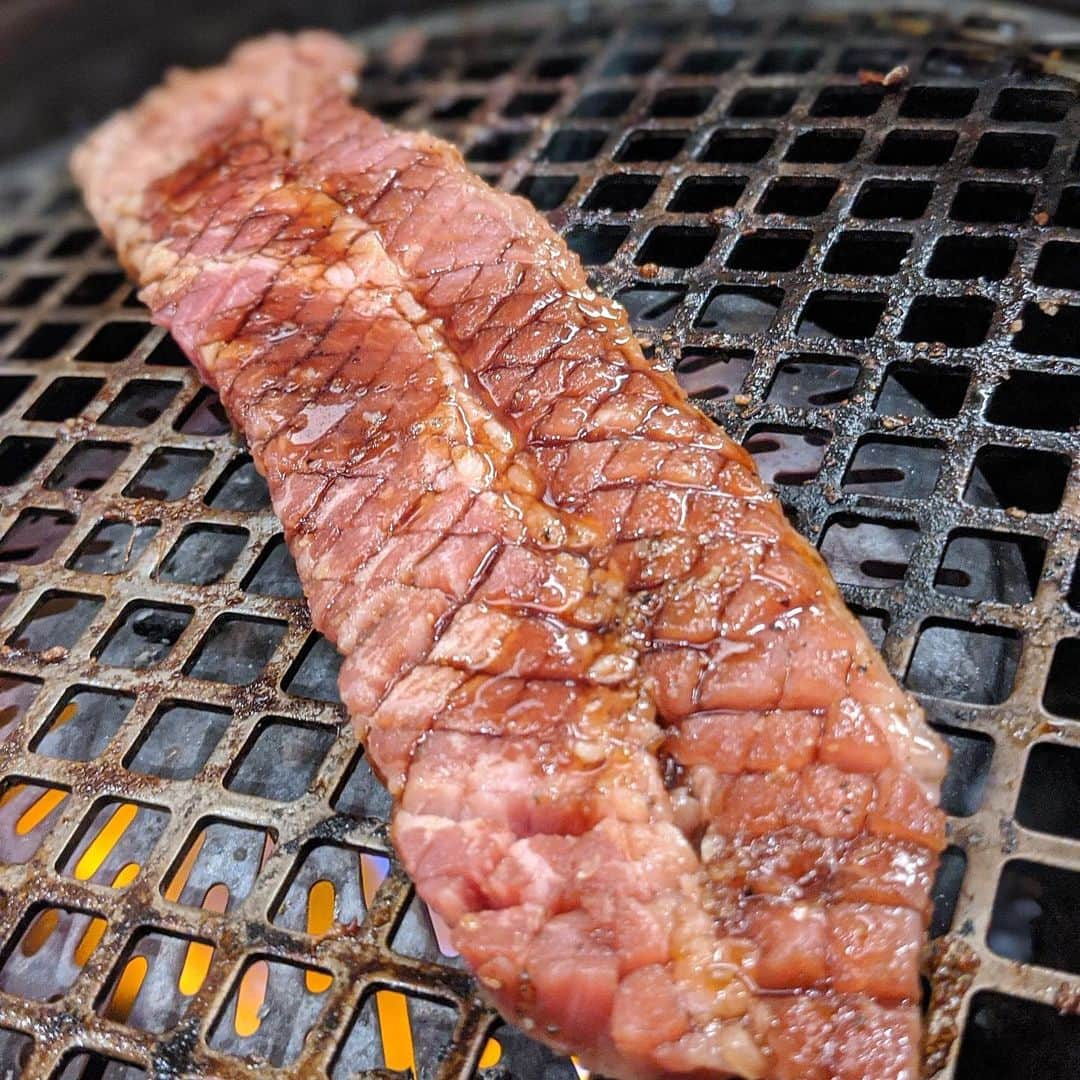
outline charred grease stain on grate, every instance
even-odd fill
[[[1040,75],[1033,54],[1066,69],[1076,54],[1025,44],[1039,29],[978,14],[820,17],[798,8],[710,16],[699,4],[627,11],[599,4],[569,15],[535,7],[467,27],[451,16],[431,24],[416,62],[393,70],[375,37],[363,101],[403,125],[429,127],[459,143],[482,175],[535,201],[587,257],[594,280],[626,303],[650,349],[773,475],[789,513],[829,558],[847,596],[895,671],[919,692],[955,755],[946,788],[952,846],[939,886],[929,1060],[957,1078],[1074,1075],[1076,1010],[1080,992],[1074,952],[1080,840],[1067,812],[1080,788],[1080,592],[1076,434],[1080,408],[1078,112],[1073,84]],[[490,1015],[387,856],[386,801],[333,700],[334,657],[311,629],[262,481],[174,344],[152,327],[63,177],[59,155],[0,175],[0,738],[0,1065],[27,1076],[262,1075],[238,1055],[253,1054],[302,1076],[409,1067],[424,1075],[574,1078],[574,1069]],[[60,1000],[35,1000],[34,960],[68,986]],[[909,77],[885,89],[858,75],[901,65]],[[295,769],[280,750],[293,739],[307,751]]]

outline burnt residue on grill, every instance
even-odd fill
[[[818,545],[889,665],[920,698],[953,751],[945,798],[951,841],[938,882],[928,986],[928,1071],[973,1080],[993,1060],[1006,1076],[1073,1076],[1080,892],[1080,833],[1068,811],[1080,793],[1080,485],[1074,464],[1080,408],[1080,119],[1066,19],[982,12],[821,14],[811,5],[744,5],[726,14],[679,2],[626,8],[598,3],[429,19],[404,53],[375,33],[361,99],[388,118],[453,138],[478,172],[543,208],[583,258],[597,284],[629,307],[640,337],[777,483],[789,515]],[[62,150],[0,169],[0,950],[0,1067],[30,1078],[105,1075],[303,1076],[414,1068],[419,1077],[575,1077],[575,1068],[493,1018],[388,855],[387,802],[336,704],[334,655],[313,632],[261,480],[177,348],[149,323],[62,172]],[[305,751],[282,783],[290,745]]]

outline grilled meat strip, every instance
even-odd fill
[[[315,33],[250,42],[216,70],[174,73],[133,109],[106,122],[72,156],[88,205],[142,289],[141,296],[220,396],[268,483],[317,626],[345,656],[340,690],[358,734],[394,796],[393,841],[422,898],[448,922],[454,942],[499,1010],[538,1037],[611,1075],[642,1078],[738,1076],[782,1080],[914,1080],[918,1072],[918,962],[945,819],[936,806],[946,755],[915,703],[895,685],[814,551],[791,528],[745,452],[688,403],[673,379],[644,359],[622,309],[589,288],[578,260],[529,204],[485,186],[446,142],[389,128],[350,103],[357,57],[341,39]]]

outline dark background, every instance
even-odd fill
[[[201,65],[219,59],[231,44],[248,35],[268,30],[318,26],[351,31],[370,23],[451,6],[467,11],[470,3],[424,0],[297,0],[291,3],[283,0],[88,0],[0,0],[0,158],[85,128],[115,108],[130,103],[140,91],[154,83],[169,64]],[[1038,6],[1080,13],[1080,0],[1045,0]]]

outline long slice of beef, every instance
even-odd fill
[[[340,691],[359,735],[395,798],[393,839],[408,871],[499,1009],[537,1036],[614,1076],[769,1076],[783,1080],[912,1080],[918,1074],[918,962],[944,824],[936,803],[945,754],[915,704],[894,684],[815,553],[791,528],[746,456],[644,358],[621,308],[590,290],[579,262],[529,204],[485,186],[446,142],[389,128],[349,103],[357,57],[339,38],[312,34],[249,43],[216,70],[178,74],[94,133],[72,158],[89,206],[142,288],[142,297],[220,395],[268,482],[318,628],[345,654]]]

